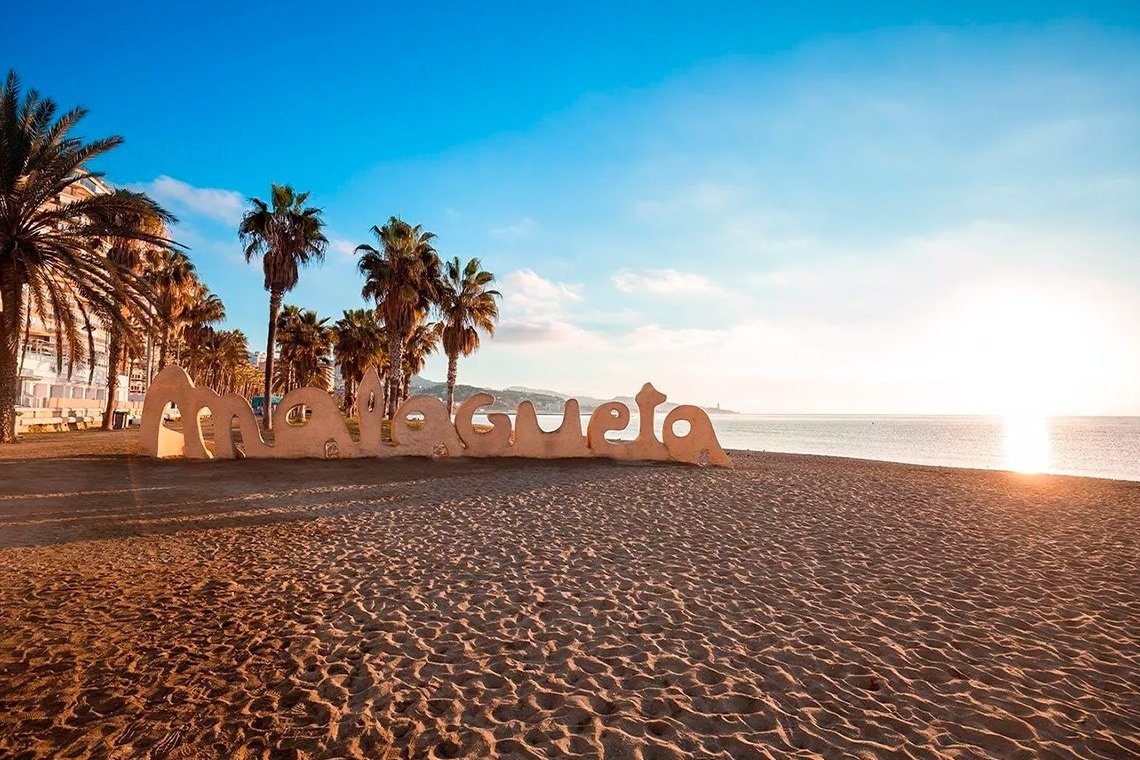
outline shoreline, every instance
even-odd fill
[[[76,438],[87,445],[69,456],[139,457],[137,442],[138,429],[108,431],[91,429],[72,431],[23,434],[17,444],[0,446],[0,461],[28,461],[37,454],[49,457],[70,458],[64,453],[74,448]],[[974,467],[940,464],[933,464],[830,454],[726,448],[725,452],[731,456],[792,457],[813,460],[879,464],[961,472],[998,473],[1027,478],[1072,478],[1140,485],[1140,478],[1114,477],[1068,472],[1026,472],[996,467]],[[504,461],[515,462],[533,462],[542,461],[518,457],[498,457]],[[613,461],[599,457],[564,461]],[[469,461],[462,456],[449,461]],[[398,457],[395,459],[414,459],[417,457]],[[309,459],[307,461],[332,461],[328,460]],[[219,464],[214,460],[204,464]],[[176,458],[168,461],[182,461]]]
[[[725,449],[730,456],[747,455],[802,458],[816,460],[891,465],[908,468],[920,468],[928,470],[943,470],[956,472],[997,473],[1029,479],[1034,478],[1055,478],[1082,479],[1132,485],[1140,487],[1140,478],[1134,479],[1075,473],[1046,471],[1040,472],[1026,472],[1008,469],[920,463],[839,455],[740,449]]]

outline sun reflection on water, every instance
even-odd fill
[[[1004,428],[1004,466],[1010,470],[1023,473],[1039,473],[1048,469],[1051,450],[1049,427],[1045,417],[1032,415],[1006,417]]]

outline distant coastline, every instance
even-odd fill
[[[565,402],[572,398],[578,399],[581,413],[589,413],[604,403],[614,400],[622,402],[634,409],[636,405],[633,396],[620,396],[610,399],[602,399],[586,396],[566,394],[558,391],[528,388],[523,386],[513,386],[503,389],[497,389],[460,384],[455,385],[455,397],[457,402],[477,393],[489,393],[495,397],[495,401],[481,411],[488,412],[514,413],[521,401],[530,401],[538,414],[562,414]],[[446,400],[446,383],[434,381],[416,376],[411,379],[412,393],[434,396]],[[716,407],[701,407],[710,414],[723,414],[736,415],[737,411]],[[666,412],[682,404],[669,401],[658,406],[658,411]]]

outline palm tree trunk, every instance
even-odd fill
[[[112,326],[110,330],[107,388],[107,400],[101,430],[111,430],[118,386],[118,372],[121,356],[123,352],[123,336],[120,328]],[[94,362],[95,358],[91,356],[91,361]]]
[[[171,328],[168,327],[163,329],[159,350],[159,355],[158,366],[159,370],[163,369],[166,365],[171,337]]]
[[[153,375],[153,362],[155,355],[155,337],[153,331],[148,331],[147,336],[147,340],[145,353],[146,371],[146,381],[148,389]]]
[[[345,376],[344,407],[344,412],[346,417],[351,417],[355,416],[354,410],[356,401],[355,396],[355,379]]]
[[[16,280],[15,273],[9,270],[0,270],[0,321],[0,443],[14,443],[16,439],[16,406],[19,395],[18,350],[20,326],[22,291],[20,283]]]
[[[447,391],[447,408],[450,416],[454,408],[454,393],[457,375],[457,364],[458,352],[453,352],[448,354]]]
[[[25,321],[23,339],[20,345],[18,375],[22,375],[26,360],[26,356],[30,340],[30,330],[32,313],[32,309],[29,307]]]
[[[385,419],[393,420],[398,406],[402,385],[403,337],[399,330],[392,329],[389,346],[390,365],[389,372],[387,408],[385,410]]]
[[[276,289],[271,291],[270,300],[270,309],[267,342],[265,380],[264,415],[264,425],[266,430],[273,430],[272,387],[277,324],[277,319],[283,295],[282,291]]]

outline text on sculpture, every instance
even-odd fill
[[[272,444],[265,443],[249,400],[237,394],[221,395],[209,388],[197,387],[182,368],[172,364],[156,375],[145,397],[139,446],[145,455],[162,458],[183,456],[190,459],[237,458],[345,458],[398,456],[457,457],[515,457],[547,459],[599,457],[633,461],[673,461],[729,467],[733,464],[720,446],[706,411],[690,404],[673,408],[665,418],[661,441],[654,435],[654,409],[666,401],[666,397],[647,382],[635,398],[641,426],[633,441],[607,440],[606,433],[625,429],[630,420],[630,409],[622,402],[610,401],[593,410],[584,435],[576,399],[566,400],[561,424],[554,432],[540,429],[533,404],[526,400],[517,407],[513,427],[510,415],[489,413],[490,430],[479,431],[472,420],[479,409],[494,403],[493,395],[478,392],[458,405],[453,423],[444,402],[433,396],[419,395],[408,398],[398,407],[392,422],[390,443],[382,438],[381,383],[376,368],[368,368],[360,385],[359,441],[352,437],[333,396],[319,388],[307,387],[288,391],[278,406],[286,413],[304,406],[310,415],[302,425],[279,425]],[[207,447],[202,431],[202,412],[208,408],[214,423],[214,452]],[[162,423],[169,404],[177,405],[182,417],[182,430],[173,430]],[[688,432],[680,436],[673,428],[681,421],[688,423]],[[241,437],[240,449],[234,438],[235,426]]]

